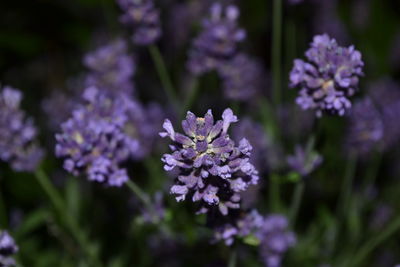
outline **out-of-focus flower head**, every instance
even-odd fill
[[[292,5],[296,5],[301,3],[305,0],[288,0],[287,2]]]
[[[251,58],[247,54],[240,53],[225,64],[219,65],[218,72],[223,82],[223,86],[224,94],[227,99],[242,101],[249,101],[254,100],[257,94],[260,94],[264,84],[265,84],[265,73],[261,63],[255,59]]]
[[[360,155],[365,155],[374,150],[382,140],[384,135],[384,126],[381,114],[380,113],[370,98],[367,97],[363,99],[356,102],[353,107],[350,113],[348,121],[348,129],[346,139],[346,144],[349,149],[356,153]]]
[[[322,163],[323,159],[319,154],[314,151],[312,151],[310,147],[305,148],[299,145],[297,145],[295,149],[295,151],[294,155],[291,155],[287,157],[287,162],[290,168],[294,171],[298,173],[303,177],[306,177],[311,173]]]
[[[159,39],[162,33],[160,22],[160,14],[158,9],[154,5],[153,0],[116,0],[124,13],[120,18],[121,22],[127,25],[132,27],[133,33],[132,39],[134,43],[138,45],[142,45],[146,46],[155,43]]]
[[[102,91],[94,87],[89,87],[84,91],[83,96],[84,104],[73,111],[72,117],[61,125],[61,133],[56,135],[57,144],[56,147],[56,156],[65,158],[64,163],[64,168],[68,171],[75,175],[83,173],[88,176],[88,180],[105,183],[111,186],[122,186],[128,179],[126,169],[120,167],[120,164],[129,158],[135,159],[140,158],[149,153],[147,146],[156,134],[156,128],[152,128],[154,132],[151,133],[147,125],[146,114],[142,109],[141,105],[133,100],[127,95],[120,94],[120,97],[110,97],[106,91]],[[143,125],[138,125],[137,122],[143,122]]]
[[[68,119],[70,115],[76,104],[75,99],[67,94],[60,90],[54,90],[49,96],[42,101],[42,109],[46,115],[48,120],[47,122],[50,129],[53,130],[59,130],[61,123]]]
[[[350,97],[355,93],[358,87],[359,77],[363,75],[362,69],[364,64],[361,58],[361,53],[352,46],[348,47],[340,47],[337,43],[335,39],[332,39],[326,34],[315,36],[310,48],[305,53],[308,62],[298,59],[294,60],[294,66],[290,74],[290,86],[295,87],[300,89],[296,102],[303,109],[315,109],[317,117],[321,117],[324,112],[332,114],[344,115],[351,106]]]
[[[371,97],[374,103],[377,107],[382,117],[383,125],[384,129],[383,140],[383,149],[390,149],[397,144],[400,140],[400,123],[395,123],[398,119],[400,115],[400,87],[397,83],[387,78],[378,81],[372,84],[368,90]]]
[[[15,242],[13,238],[9,235],[7,231],[0,231],[0,266],[4,267],[8,267],[15,266],[15,260],[11,257],[18,252],[18,247]]]
[[[0,159],[3,161],[8,162],[15,171],[34,171],[42,159],[44,154],[43,150],[38,147],[36,143],[37,135],[37,129],[34,124],[32,119],[26,117],[25,113],[21,110],[20,103],[22,99],[22,93],[18,90],[5,85],[0,91]]]
[[[132,94],[134,88],[132,80],[136,67],[133,58],[128,53],[127,43],[121,39],[117,39],[104,46],[98,48],[92,52],[88,53],[84,58],[83,63],[89,70],[86,80],[86,87],[95,86],[101,89],[110,90],[113,94],[118,94],[122,92]]]
[[[160,221],[164,219],[165,215],[165,209],[163,201],[163,193],[159,191],[154,194],[154,196],[152,200],[152,208],[150,211],[148,208],[144,207],[141,209],[142,213],[142,218],[144,222],[148,223],[152,223],[156,224]]]
[[[202,26],[203,28],[201,32],[193,41],[189,54],[188,67],[190,71],[196,75],[199,75],[205,72],[215,70],[220,64],[224,64],[225,61],[232,59],[237,54],[238,44],[244,40],[246,36],[245,30],[239,27],[237,22],[239,15],[239,9],[233,5],[229,5],[225,7],[219,3],[212,4],[210,11],[210,17],[204,20]]]
[[[239,141],[244,135],[251,144],[253,148],[251,156],[250,161],[260,172],[268,170],[269,164],[270,156],[273,157],[271,149],[272,147],[271,141],[269,137],[261,125],[249,118],[243,118],[238,122],[236,127],[233,128],[232,133],[232,137],[235,141]]]
[[[240,141],[237,147],[234,141],[230,138],[227,132],[230,124],[239,121],[233,113],[231,109],[226,109],[222,115],[222,120],[215,121],[210,109],[203,117],[196,117],[193,113],[188,112],[185,120],[182,121],[182,125],[185,135],[175,132],[170,120],[166,119],[163,125],[165,132],[161,132],[159,136],[168,137],[174,142],[170,146],[172,153],[163,155],[162,159],[165,171],[170,171],[177,168],[179,173],[175,185],[172,186],[171,193],[175,195],[177,201],[182,201],[189,197],[195,202],[199,201],[201,206],[200,213],[204,213],[217,206],[223,215],[227,215],[229,208],[236,209],[240,207],[240,193],[246,190],[249,185],[258,183],[258,172],[250,162],[250,156],[252,148],[248,141],[244,138]]]
[[[253,211],[246,213],[234,223],[228,223],[216,229],[214,236],[216,240],[223,240],[226,245],[231,245],[234,241],[234,237],[244,238],[252,236],[257,240],[254,243],[259,245],[259,253],[266,267],[280,267],[282,259],[287,250],[296,244],[296,239],[295,234],[288,229],[289,225],[287,218],[285,216],[278,214],[272,214],[265,216],[261,216],[255,209]]]

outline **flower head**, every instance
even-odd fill
[[[309,148],[305,148],[299,145],[295,147],[295,154],[287,157],[287,162],[290,168],[298,173],[303,177],[307,176],[312,172],[322,163],[323,159],[319,154],[315,152],[310,150]]]
[[[315,36],[310,48],[305,54],[308,62],[298,59],[294,60],[294,66],[290,74],[290,86],[300,88],[299,95],[295,101],[304,109],[314,109],[318,117],[322,116],[323,112],[342,115],[351,107],[350,97],[356,92],[360,76],[363,75],[362,68],[364,64],[361,58],[361,53],[352,46],[348,47],[340,47],[337,43],[335,39],[331,39],[327,34]]]
[[[231,60],[226,62],[226,64],[221,64],[218,68],[218,72],[221,77],[223,81],[223,88],[225,97],[229,99],[243,101],[249,101],[255,98],[256,95],[260,93],[263,85],[263,81],[265,78],[265,74],[261,63],[245,54],[238,54]]]
[[[141,105],[130,99],[128,95],[120,95],[120,97],[110,97],[107,92],[101,91],[94,87],[89,87],[84,91],[83,98],[85,104],[79,107],[73,111],[72,117],[61,125],[62,132],[56,135],[57,144],[56,147],[56,156],[65,158],[64,163],[64,168],[76,176],[84,172],[90,180],[105,183],[111,186],[120,186],[126,182],[128,178],[126,169],[120,167],[121,163],[130,158],[136,159],[144,156],[148,151],[143,144],[147,141],[141,138],[146,135],[151,139],[155,136],[155,132],[151,133],[147,125],[146,118],[146,114],[142,109]],[[145,121],[143,127],[135,123]]]
[[[133,42],[138,45],[149,45],[155,42],[160,38],[161,34],[160,17],[159,10],[155,8],[153,0],[117,0],[119,5],[124,12],[124,13],[121,17],[121,22],[129,26],[133,27],[134,33],[132,37]]]
[[[84,64],[89,70],[86,80],[86,87],[95,86],[102,89],[105,89],[117,94],[123,92],[128,93],[132,93],[133,89],[133,85],[131,80],[135,70],[135,64],[133,58],[128,53],[127,45],[123,39],[117,39],[106,45],[99,48],[92,52],[87,54],[84,58]]]
[[[381,114],[380,113],[370,98],[367,97],[357,102],[356,102],[350,114],[348,121],[348,130],[347,134],[346,143],[349,149],[353,150],[361,155],[367,154],[373,150],[382,141],[384,134],[384,126]]]
[[[7,231],[0,231],[0,266],[8,267],[15,266],[15,262],[12,256],[18,252],[18,247],[15,242],[13,238],[9,235]]]
[[[203,117],[196,117],[193,113],[188,112],[185,120],[182,121],[182,125],[185,135],[175,132],[170,120],[166,119],[163,125],[165,132],[161,132],[159,136],[168,137],[174,142],[170,147],[173,153],[163,155],[162,159],[165,171],[170,171],[177,167],[179,173],[176,182],[171,189],[171,193],[175,195],[178,202],[184,200],[188,197],[191,197],[193,201],[201,203],[201,208],[199,212],[206,212],[211,208],[217,206],[222,214],[227,215],[229,207],[235,209],[240,208],[240,192],[246,190],[249,185],[258,183],[258,172],[250,162],[249,158],[251,153],[252,148],[248,141],[243,138],[237,147],[227,132],[230,124],[239,121],[233,113],[231,109],[227,109],[223,112],[222,119],[215,122],[210,109]]]
[[[0,158],[1,160],[9,163],[14,170],[19,171],[33,171],[41,161],[44,153],[36,144],[37,130],[31,118],[27,118],[25,114],[20,107],[20,103],[22,99],[22,93],[16,89],[6,86],[0,90]]]
[[[246,36],[245,31],[239,27],[237,22],[239,15],[239,10],[236,6],[232,5],[225,7],[218,3],[212,5],[210,12],[210,17],[204,20],[202,25],[203,29],[199,36],[194,40],[189,55],[188,67],[191,72],[198,75],[208,71],[215,70],[221,63],[234,57],[237,52],[238,44],[244,40]]]

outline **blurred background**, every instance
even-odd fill
[[[159,160],[161,153],[155,153],[147,163],[156,172],[151,174],[141,162],[131,163],[132,176],[151,196],[158,191],[164,191],[165,219],[173,231],[173,237],[160,235],[156,225],[144,221],[139,203],[126,188],[108,188],[69,176],[62,168],[62,162],[53,156],[56,129],[49,127],[52,112],[43,108],[44,102],[56,91],[70,92],[81,85],[80,81],[86,71],[83,62],[84,54],[119,36],[127,36],[127,29],[119,23],[120,9],[114,0],[15,0],[0,2],[0,84],[18,88],[24,92],[23,107],[39,126],[41,143],[46,149],[45,169],[66,200],[69,211],[80,223],[90,241],[89,246],[100,255],[101,261],[107,266],[225,266],[229,248],[221,244],[210,244],[211,231],[204,226],[205,217],[193,215],[191,204],[175,203],[175,199],[166,192],[173,179],[164,174]],[[336,226],[341,219],[335,218],[335,209],[347,163],[345,144],[347,120],[339,117],[326,117],[318,123],[319,136],[315,147],[324,158],[324,163],[306,182],[307,186],[295,231],[298,236],[298,246],[289,252],[284,266],[338,266],[354,253],[354,249],[381,231],[400,211],[398,197],[400,190],[400,156],[399,143],[382,153],[376,153],[357,162],[350,211],[345,231],[338,234]],[[313,0],[295,1],[283,0],[282,71],[282,95],[285,103],[291,107],[297,92],[288,89],[288,75],[295,58],[304,58],[304,53],[315,34],[327,33],[343,46],[353,45],[362,53],[365,64],[364,73],[356,99],[376,88],[390,86],[400,91],[400,0]],[[0,164],[0,229],[10,229],[20,248],[17,258],[21,266],[86,266],[73,240],[57,222],[57,217],[42,190],[30,173],[14,173],[4,162]],[[158,44],[179,94],[183,99],[188,93],[188,76],[185,64],[191,41],[199,32],[201,19],[205,16],[212,1],[206,0],[181,1],[175,0],[159,0],[155,3],[160,9],[163,34]],[[272,1],[260,0],[236,1],[241,11],[240,24],[248,33],[242,48],[261,62],[265,70],[265,97],[271,98]],[[145,48],[135,48],[136,69],[135,84],[138,96],[145,104],[153,100],[167,108],[164,95],[148,52]],[[191,110],[203,115],[209,107],[218,113],[233,103],[224,98],[216,75],[212,73],[201,78],[200,89]],[[317,130],[312,121],[307,129],[296,127],[298,120],[282,115],[278,124],[283,132],[283,145],[273,153],[278,166],[286,155],[293,153],[296,143],[305,144],[311,131]],[[397,231],[369,255],[363,266],[393,266],[400,261],[400,244]],[[239,245],[240,266],[261,266],[255,249],[250,246]],[[239,117],[250,116],[260,121],[266,118],[258,115],[259,106],[238,104]],[[262,211],[268,211],[268,190],[264,187],[259,190],[256,206]],[[284,204],[289,206],[294,186],[290,181],[282,184],[281,192]],[[290,180],[289,172],[276,167],[280,176]],[[266,183],[271,177],[267,171],[263,176]],[[373,181],[365,186],[367,178]],[[392,122],[399,125],[400,119]]]

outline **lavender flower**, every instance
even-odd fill
[[[383,125],[383,149],[390,149],[398,143],[400,139],[400,123],[392,123],[397,121],[400,114],[400,88],[398,84],[393,81],[389,79],[383,79],[372,84],[369,89],[369,93],[373,101],[376,105],[382,117]]]
[[[210,109],[206,114],[204,118],[200,117],[196,117],[193,113],[188,112],[185,120],[182,121],[182,126],[186,135],[176,133],[170,120],[166,119],[163,126],[166,132],[160,132],[161,137],[169,137],[174,143],[170,146],[172,153],[163,155],[162,160],[165,164],[164,169],[168,172],[178,167],[179,174],[175,184],[171,189],[171,193],[175,195],[178,202],[186,199],[186,197],[191,197],[194,202],[200,201],[201,206],[200,213],[208,212],[212,207],[218,206],[220,212],[224,215],[228,214],[228,208],[235,209],[240,208],[240,192],[246,190],[249,185],[258,183],[258,172],[250,162],[249,158],[251,153],[252,148],[248,141],[244,138],[239,142],[239,146],[236,146],[227,133],[229,127],[231,123],[237,122],[237,118],[233,113],[231,109],[227,109],[223,112],[222,119],[215,122]]]
[[[289,248],[293,247],[296,243],[296,238],[293,232],[288,231],[288,222],[287,218],[282,215],[277,214],[273,214],[266,217],[262,226],[258,233],[256,235],[261,241],[260,250],[260,254],[265,266],[268,267],[280,267],[283,256]]]
[[[312,172],[321,164],[323,160],[322,156],[321,156],[315,152],[310,150],[309,148],[304,149],[302,146],[298,145],[295,149],[295,154],[287,157],[287,162],[290,168],[294,171],[298,173],[303,177],[306,177]]]
[[[68,119],[68,117],[72,111],[76,104],[73,98],[65,93],[59,90],[55,90],[49,97],[43,100],[41,104],[42,108],[48,119],[47,123],[49,127],[53,130],[58,130],[61,123]]]
[[[11,257],[18,252],[18,247],[15,243],[14,239],[9,235],[7,231],[0,231],[0,266],[5,267],[15,266],[15,260]]]
[[[144,157],[149,152],[149,148],[151,141],[156,136],[157,128],[148,125],[146,113],[142,109],[141,105],[129,98],[129,95],[120,95],[120,97],[111,97],[105,91],[101,91],[94,87],[87,88],[82,96],[86,104],[74,110],[71,118],[61,125],[62,133],[56,135],[57,144],[56,147],[56,156],[65,158],[64,165],[65,169],[75,175],[85,173],[91,181],[95,181],[107,184],[111,186],[120,186],[126,182],[128,178],[126,169],[120,167],[121,163],[130,158],[136,159]],[[143,126],[137,124],[143,122]]]
[[[225,61],[231,59],[236,55],[239,43],[245,39],[246,35],[245,31],[238,26],[237,22],[239,15],[239,11],[237,7],[233,5],[229,5],[225,9],[221,4],[217,3],[212,5],[210,12],[210,17],[204,20],[202,25],[203,29],[199,36],[194,39],[191,50],[189,52],[188,68],[194,74],[199,75],[208,71],[214,70]]]
[[[86,80],[86,87],[95,86],[102,89],[109,90],[114,93],[117,94],[122,92],[131,94],[133,91],[133,84],[131,80],[135,71],[135,64],[133,58],[128,53],[127,45],[123,39],[118,39],[113,41],[109,44],[101,47],[94,51],[88,54],[84,58],[84,64],[89,70]]]
[[[215,236],[214,236],[216,240],[223,240],[227,246],[233,243],[235,237],[245,238],[251,236],[255,237],[254,245],[259,245],[259,252],[266,267],[280,267],[282,259],[287,250],[295,245],[296,239],[294,233],[288,230],[288,221],[285,216],[278,214],[273,214],[263,217],[255,209],[253,211],[246,213],[234,223],[228,223],[216,229]]]
[[[243,136],[246,136],[246,139],[251,143],[253,148],[251,157],[250,162],[260,171],[265,171],[268,169],[270,161],[274,156],[270,148],[272,147],[271,141],[269,137],[261,125],[255,122],[249,118],[243,118],[232,131],[232,136],[235,141],[239,141]]]
[[[362,68],[364,64],[361,58],[361,53],[352,46],[347,48],[338,46],[336,40],[330,38],[327,34],[315,36],[310,48],[305,54],[309,63],[297,58],[294,62],[294,66],[290,74],[290,87],[300,87],[300,91],[296,101],[303,109],[315,109],[317,117],[321,117],[323,112],[342,115],[351,107],[350,97],[356,92],[360,76],[363,75]]]
[[[218,67],[218,71],[223,81],[223,88],[225,97],[232,100],[245,101],[249,101],[253,99],[256,95],[260,93],[264,84],[265,74],[261,63],[245,54],[238,54],[231,60],[223,64]]]
[[[160,38],[162,31],[161,31],[159,10],[155,8],[154,4],[152,0],[117,0],[118,4],[124,12],[120,19],[122,23],[132,27],[134,32],[132,38],[133,42],[138,45],[144,45],[144,46],[152,44]]]
[[[152,223],[156,224],[160,221],[164,219],[165,215],[165,209],[163,201],[163,193],[159,191],[154,194],[154,195],[152,203],[152,209],[150,210],[145,207],[141,208],[143,221],[147,223]]]
[[[3,161],[8,162],[15,171],[34,171],[42,159],[44,152],[36,145],[37,130],[31,118],[27,118],[25,114],[20,107],[20,103],[22,99],[22,93],[18,90],[5,85],[0,92],[0,159]]]
[[[357,102],[356,102],[353,108],[348,121],[348,131],[346,141],[347,146],[352,150],[357,153],[361,155],[367,154],[373,150],[382,141],[384,134],[384,126],[381,114],[380,113],[370,98],[365,98]]]

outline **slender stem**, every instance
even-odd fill
[[[229,258],[228,267],[236,267],[237,263],[237,252],[235,248],[232,248],[231,253]]]
[[[366,175],[365,182],[364,180],[363,190],[367,190],[368,186],[373,185],[374,185],[378,173],[382,158],[382,152],[377,152],[372,161],[368,166],[368,168],[365,175]]]
[[[372,253],[374,249],[375,249],[381,244],[398,231],[400,231],[400,217],[398,217],[394,220],[376,236],[371,239],[364,244],[354,256],[352,259],[351,264],[347,265],[354,267],[360,265],[366,257]]]
[[[3,196],[1,190],[2,187],[0,187],[0,228],[7,228],[8,222],[6,210]]]
[[[280,189],[279,178],[277,175],[273,174],[270,177],[269,191],[270,201],[270,209],[272,212],[276,212],[279,211],[280,207]]]
[[[176,92],[173,86],[171,79],[169,75],[163,58],[157,46],[153,45],[149,45],[149,51],[153,60],[154,63],[163,87],[168,98],[176,110],[178,110],[178,105],[179,103],[176,94]]]
[[[196,97],[198,92],[199,86],[199,80],[196,78],[195,78],[192,83],[190,89],[188,96],[187,96],[183,105],[180,113],[180,117],[183,117],[186,113],[192,107],[194,100]]]
[[[149,198],[140,188],[136,183],[131,180],[128,180],[126,183],[127,185],[136,196],[145,204],[148,209],[152,210],[153,208],[151,204],[151,202]]]
[[[272,49],[271,53],[272,62],[271,67],[272,65],[273,87],[273,97],[275,105],[278,106],[281,101],[281,59],[282,31],[282,0],[273,0],[273,32]]]
[[[46,174],[42,169],[38,168],[35,173],[35,176],[37,180],[50,199],[58,214],[78,243],[88,258],[92,266],[102,266],[96,256],[90,248],[88,242],[85,237],[78,224],[73,218],[73,217],[66,213],[67,209],[63,200],[61,196],[57,190],[50,181],[50,180]]]
[[[340,195],[338,201],[337,211],[337,215],[339,219],[343,219],[345,216],[345,212],[348,207],[351,195],[353,180],[354,180],[355,172],[357,161],[356,155],[355,154],[351,154],[348,159],[347,162],[346,171],[341,190]]]
[[[293,195],[290,211],[289,215],[291,226],[294,228],[298,213],[302,200],[302,198],[304,194],[305,185],[303,181],[301,179],[296,185]]]

